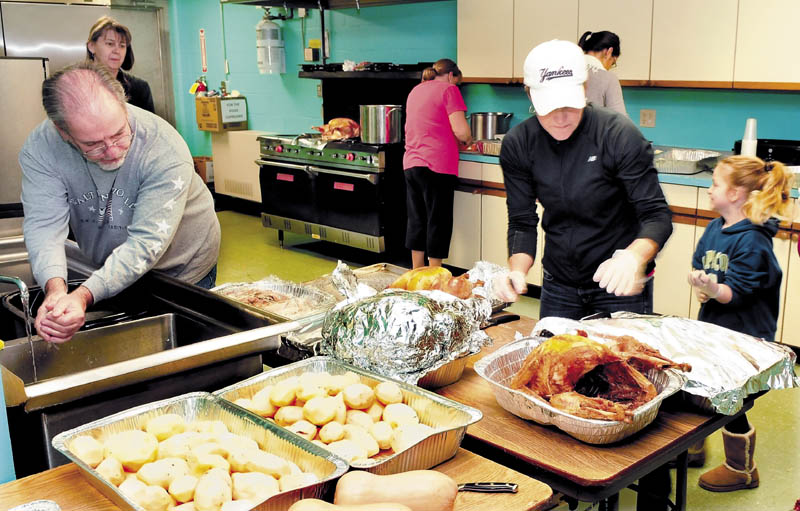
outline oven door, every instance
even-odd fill
[[[318,218],[314,205],[314,175],[309,170],[309,165],[263,159],[255,160],[260,167],[260,184],[262,200],[262,209],[264,213],[307,222],[318,223]]]
[[[344,230],[375,236],[383,236],[383,229],[381,216],[384,201],[383,174],[308,165],[308,169],[315,177],[315,198],[320,224]]]

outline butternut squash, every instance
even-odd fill
[[[412,511],[410,508],[402,504],[392,503],[380,503],[360,505],[340,505],[332,504],[322,500],[314,499],[303,499],[293,504],[287,511]]]
[[[453,511],[458,490],[457,485],[448,475],[432,470],[416,470],[390,475],[378,475],[362,471],[351,471],[343,475],[337,483],[333,504],[342,505],[357,505],[384,502],[395,502],[407,506],[413,511]]]

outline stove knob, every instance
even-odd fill
[[[339,154],[337,153],[332,153],[332,158],[339,158]]]
[[[278,145],[275,147],[275,151],[279,153],[283,152],[283,147],[282,145]]]
[[[359,158],[363,161],[368,161],[369,159],[369,157],[367,156],[362,156]]]
[[[356,159],[356,155],[353,153],[346,153],[348,154],[344,157],[349,161],[353,161]]]

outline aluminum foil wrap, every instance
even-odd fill
[[[37,500],[8,509],[8,511],[61,511],[60,506],[55,502],[51,500]]]
[[[210,290],[226,298],[243,304],[248,307],[263,311],[281,318],[292,319],[298,319],[320,314],[334,306],[335,298],[317,289],[300,285],[271,276],[254,282],[228,283],[216,287]],[[279,301],[261,306],[251,304],[238,297],[245,293],[259,291],[272,291],[288,297],[288,300]]]
[[[425,374],[491,343],[491,338],[478,328],[491,314],[491,303],[480,296],[462,300],[440,291],[419,291],[387,290],[375,295],[341,303],[326,315],[322,329],[322,352],[349,364],[409,383],[414,384]]]
[[[585,330],[593,339],[602,342],[603,338],[597,335],[630,335],[658,350],[672,361],[691,364],[692,370],[684,375],[688,378],[681,389],[690,395],[692,402],[707,410],[728,415],[736,414],[741,408],[745,397],[764,390],[800,387],[800,379],[793,373],[796,356],[791,349],[778,343],[770,342],[709,323],[684,318],[667,316],[646,316],[623,312],[613,314],[611,318],[576,321],[564,318],[550,317],[539,320],[531,335],[540,335],[545,329],[553,334],[572,333],[577,329]]]

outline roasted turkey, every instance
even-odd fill
[[[407,271],[403,274],[389,286],[389,288],[400,289],[411,291],[428,290],[439,290],[465,300],[471,296],[474,285],[467,279],[467,274],[457,277],[453,277],[450,271],[443,267],[426,266]]]
[[[601,343],[580,335],[562,334],[550,338],[535,348],[526,358],[522,366],[510,381],[510,387],[531,394],[548,401],[553,406],[577,417],[629,422],[634,410],[657,396],[657,389],[640,371],[672,367],[690,371],[688,364],[677,364],[664,357],[656,350],[637,341],[631,337],[613,338],[609,344]]]
[[[352,119],[346,118],[335,118],[330,120],[327,124],[320,126],[315,126],[311,128],[320,132],[323,140],[337,140],[350,138],[360,136],[360,125]]]

